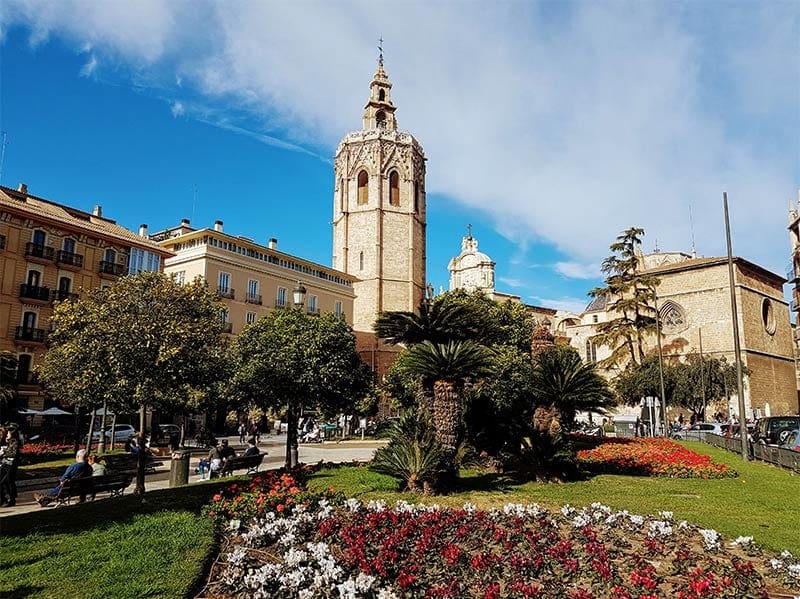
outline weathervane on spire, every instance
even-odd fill
[[[378,46],[379,52],[379,56],[378,63],[380,67],[383,67],[383,50],[382,45],[383,41],[382,34],[379,38],[379,42]]]
[[[472,238],[471,232],[472,226],[473,225],[469,224],[467,225],[468,233],[468,238]]]

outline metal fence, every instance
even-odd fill
[[[749,453],[752,458],[774,464],[800,472],[800,452],[782,448],[777,446],[763,445],[756,443],[748,443],[749,449]],[[741,439],[726,437],[714,434],[708,434],[705,440],[712,445],[737,453],[741,452]]]

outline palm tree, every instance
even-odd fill
[[[461,399],[465,382],[470,378],[477,379],[487,373],[490,354],[488,349],[471,341],[449,341],[445,343],[433,343],[429,341],[424,341],[410,348],[406,357],[406,365],[410,371],[419,376],[425,377],[433,381],[433,396],[432,415],[436,438],[442,448],[444,476],[451,477],[455,474],[455,461],[461,425],[462,406]]]
[[[554,406],[560,416],[562,426],[569,430],[578,411],[593,411],[602,413],[605,409],[614,405],[614,396],[606,380],[597,373],[593,363],[584,363],[575,348],[564,345],[556,345],[545,350],[537,357],[533,372],[533,384],[537,404],[544,406]]]
[[[400,344],[411,346],[426,341],[434,343],[445,343],[452,340],[481,339],[484,327],[481,316],[475,313],[469,306],[453,302],[424,300],[420,304],[418,312],[382,312],[373,326],[378,337],[391,344]]]

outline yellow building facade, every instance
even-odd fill
[[[273,309],[294,306],[294,291],[301,287],[305,290],[303,310],[314,315],[331,312],[353,324],[354,283],[356,278],[328,267],[279,251],[276,239],[271,239],[266,246],[258,244],[251,239],[224,233],[222,221],[217,221],[212,228],[193,229],[188,220],[183,220],[179,226],[154,234],[150,237],[172,255],[164,262],[164,272],[180,282],[189,281],[201,276],[216,291],[227,307],[227,333],[238,334],[245,327]]]
[[[76,298],[82,289],[91,289],[109,285],[118,277],[143,270],[160,271],[163,259],[170,253],[148,239],[146,235],[137,234],[104,217],[100,205],[90,213],[29,194],[26,185],[20,184],[17,190],[0,186],[0,350],[12,352],[18,358],[17,389],[21,406],[37,409],[42,407],[44,397],[36,382],[33,369],[45,351],[50,316],[55,303]]]

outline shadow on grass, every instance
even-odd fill
[[[23,586],[3,593],[4,599],[20,599],[34,595],[39,593],[43,591],[46,587],[36,586]]]
[[[249,477],[230,477],[181,487],[151,491],[142,496],[130,494],[115,498],[100,499],[79,504],[8,516],[0,520],[0,533],[4,536],[24,536],[32,533],[43,534],[75,533],[88,530],[99,530],[122,523],[130,522],[134,517],[165,511],[187,511],[197,514],[216,492],[239,480],[249,480]]]

